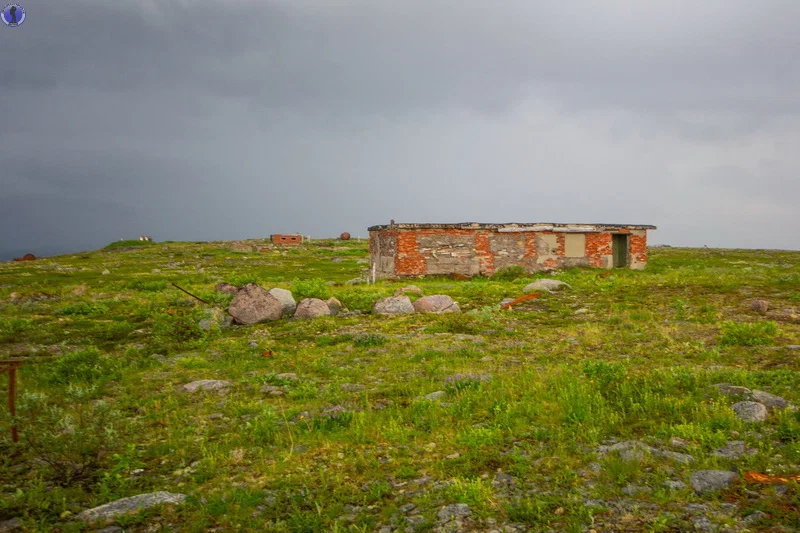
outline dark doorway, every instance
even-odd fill
[[[612,234],[612,244],[613,266],[615,268],[623,268],[628,266],[629,246],[629,236],[626,234]]]

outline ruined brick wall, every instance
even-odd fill
[[[469,276],[490,275],[504,268],[521,265],[531,272],[549,269],[579,266],[601,268],[613,268],[612,232],[569,233],[556,231],[530,231],[500,232],[490,229],[387,229],[370,232],[370,252],[378,277],[406,277],[456,273]],[[619,230],[614,233],[630,233],[629,258],[628,262],[631,268],[643,268],[646,263],[646,231]]]
[[[302,235],[292,234],[271,234],[271,240],[273,244],[284,245],[293,245],[300,244],[304,241]]]

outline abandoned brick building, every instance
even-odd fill
[[[519,264],[531,272],[549,269],[578,266],[601,268],[624,267],[643,270],[647,261],[646,230],[656,230],[653,225],[527,223],[491,224],[472,223],[450,224],[392,224],[369,227],[371,260],[377,278],[409,277],[433,274],[491,275],[501,269]]]
[[[293,245],[302,244],[304,239],[302,235],[298,234],[271,234],[270,238],[273,244],[284,245]]]

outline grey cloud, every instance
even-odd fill
[[[27,24],[14,30],[1,27],[0,86],[5,101],[14,101],[22,111],[4,114],[0,127],[0,197],[8,225],[66,197],[65,204],[0,236],[0,252],[48,241],[46,226],[57,227],[59,243],[98,247],[118,237],[150,233],[161,239],[211,239],[266,235],[277,230],[316,234],[363,233],[366,226],[391,219],[414,221],[581,221],[657,223],[661,228],[653,237],[657,243],[762,246],[764,239],[737,227],[757,221],[779,247],[800,247],[798,237],[784,229],[800,223],[790,204],[798,192],[796,144],[800,141],[800,36],[793,26],[800,17],[800,4],[788,0],[758,3],[731,1],[641,3],[621,0],[599,3],[441,1],[355,1],[110,2],[79,1],[29,5]],[[67,216],[70,208],[93,214],[92,224]]]

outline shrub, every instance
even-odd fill
[[[93,302],[80,301],[75,303],[65,305],[54,313],[58,315],[77,316],[94,316],[107,314],[109,310],[104,304]]]
[[[91,347],[59,356],[51,364],[46,367],[44,377],[45,381],[53,384],[94,383],[104,378],[115,379],[117,372],[116,365],[112,359],[104,355],[95,347]]]
[[[163,349],[173,348],[178,349],[204,348],[208,341],[208,333],[199,327],[199,323],[202,319],[206,318],[202,310],[194,309],[179,315],[172,315],[164,313],[159,313],[154,317],[153,334],[154,341]]]
[[[72,387],[66,392],[70,401],[67,406],[53,405],[44,395],[26,394],[21,397],[19,422],[20,434],[35,461],[44,464],[46,476],[56,485],[65,486],[94,482],[100,477],[108,457],[119,446],[119,438],[116,428],[122,426],[122,416],[103,401],[86,404],[79,401],[90,390]]]
[[[299,301],[305,298],[313,298],[326,299],[330,297],[330,289],[325,280],[318,278],[314,278],[310,279],[304,280],[295,279],[292,283],[292,292],[295,299]]]
[[[5,342],[12,341],[16,338],[21,335],[32,327],[33,321],[29,319],[19,318],[12,318],[5,320],[0,320],[0,342]]]
[[[772,343],[772,339],[778,332],[776,323],[771,321],[750,323],[739,323],[728,321],[722,324],[722,333],[720,340],[720,345],[745,346],[753,346],[768,345]]]
[[[495,272],[492,278],[493,280],[506,281],[511,281],[522,278],[528,277],[528,272],[523,266],[519,265],[514,265],[509,267],[501,269]]]
[[[358,347],[370,347],[381,346],[387,343],[388,339],[385,335],[378,333],[358,333],[353,339],[353,344]]]

